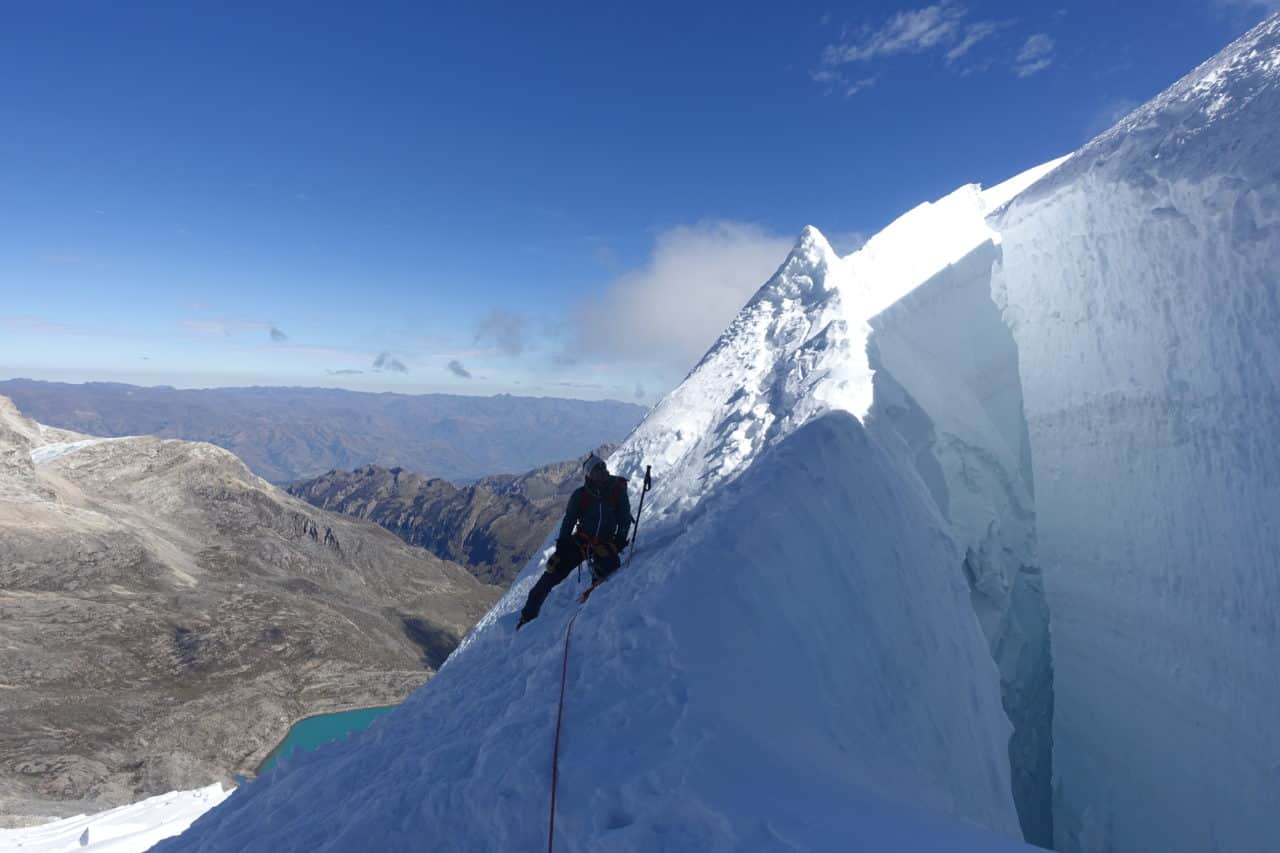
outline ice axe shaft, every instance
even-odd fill
[[[642,491],[639,507],[635,519],[635,526],[633,530],[626,564],[628,567],[635,552],[635,543],[638,532],[639,525],[644,506],[645,496],[650,489],[652,484],[651,477],[651,466],[646,465]]]

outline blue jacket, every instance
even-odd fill
[[[612,476],[603,490],[599,490],[589,481],[574,491],[569,500],[558,538],[563,541],[573,535],[575,528],[590,541],[611,541],[620,548],[625,544],[632,521],[627,486],[628,482],[625,478]]]

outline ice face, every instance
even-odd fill
[[[1280,701],[1280,622],[1275,614],[1280,595],[1280,292],[1280,16],[1274,16],[1080,153],[992,221],[1003,237],[993,288],[1018,345],[1034,475],[1038,544],[1053,620],[1056,703],[1054,733],[1056,830],[1059,850],[1274,850],[1274,808],[1280,797],[1280,733],[1273,720]]]

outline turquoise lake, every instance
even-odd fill
[[[257,772],[259,776],[267,771],[280,759],[292,753],[295,749],[308,750],[314,749],[326,743],[344,738],[351,734],[368,728],[377,717],[398,706],[385,706],[366,709],[313,716],[301,720],[292,727],[286,737],[259,766]]]

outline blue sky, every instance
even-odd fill
[[[428,4],[155,3],[9,4],[0,50],[0,376],[204,386],[234,384],[326,385],[361,389],[653,399],[680,379],[735,310],[777,266],[801,227],[812,223],[847,250],[909,208],[974,180],[988,185],[1072,149],[1206,59],[1280,2],[1189,0],[1156,3],[738,3]]]

